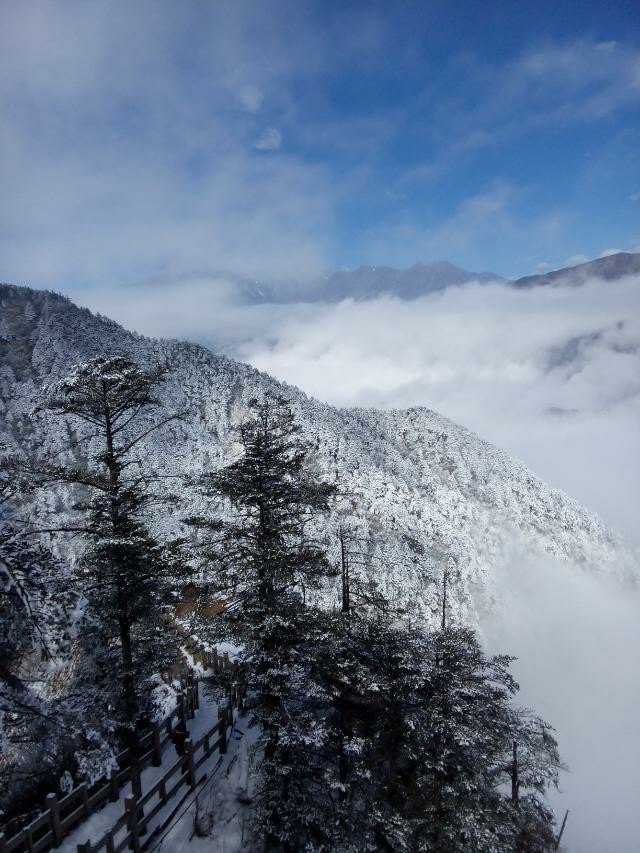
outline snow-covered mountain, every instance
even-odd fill
[[[428,293],[474,281],[483,283],[505,280],[492,272],[475,273],[458,267],[446,261],[438,261],[430,263],[417,263],[406,269],[398,269],[386,266],[361,266],[357,268],[337,270],[319,278],[295,281],[260,281],[248,279],[224,272],[203,275],[202,278],[226,295],[232,293],[236,300],[246,304],[336,303],[346,299],[363,300],[376,298],[381,295],[393,296],[404,300],[415,299]]]
[[[549,285],[559,284],[575,286],[580,285],[591,279],[599,279],[607,281],[614,281],[629,275],[637,275],[640,271],[640,253],[619,252],[590,261],[570,267],[554,270],[544,274],[528,276],[515,280],[512,285],[519,288],[528,288]]]
[[[337,482],[341,493],[340,512],[368,556],[368,567],[386,592],[417,616],[428,620],[437,617],[443,566],[449,564],[452,613],[475,623],[481,610],[499,596],[500,570],[514,559],[569,560],[586,570],[636,576],[637,558],[597,518],[561,492],[549,487],[520,463],[466,429],[425,408],[385,412],[367,409],[336,409],[247,366],[188,343],[143,338],[52,293],[5,285],[0,287],[0,440],[28,454],[59,445],[68,434],[64,422],[31,417],[42,385],[67,373],[71,365],[95,356],[125,353],[142,364],[168,360],[173,371],[162,392],[168,409],[187,412],[186,418],[152,435],[145,454],[149,464],[166,473],[200,472],[221,465],[233,451],[232,425],[243,417],[249,400],[269,390],[283,393],[291,400],[307,438],[314,447],[316,463],[325,478]],[[319,530],[337,558],[335,517]],[[50,508],[62,516],[69,512],[68,499],[61,494],[50,498]],[[177,526],[180,513],[191,513],[196,497],[185,493],[183,506],[168,523]]]
[[[386,295],[405,300],[411,300],[432,292],[474,281],[482,283],[501,282],[520,288],[528,288],[553,284],[578,285],[595,278],[612,281],[640,272],[640,253],[620,252],[577,265],[553,270],[547,273],[510,280],[491,272],[471,272],[444,261],[417,263],[406,269],[397,269],[385,266],[362,266],[355,269],[338,270],[310,283],[278,286],[246,282],[240,283],[240,291],[248,301],[277,303],[306,302],[334,303],[346,299],[364,300]]]

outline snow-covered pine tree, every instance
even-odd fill
[[[389,779],[390,790],[399,791],[390,801],[404,800],[403,817],[410,832],[412,849],[431,851],[494,853],[540,853],[554,849],[553,814],[543,800],[546,789],[556,784],[561,763],[551,728],[539,718],[519,709],[512,703],[519,687],[509,672],[510,657],[502,655],[487,657],[471,629],[450,627],[423,635],[404,635],[404,664],[396,684],[397,705],[391,714],[403,722],[383,748],[397,754],[397,771]],[[514,798],[511,788],[513,742],[520,744],[519,795]]]
[[[305,521],[315,512],[327,510],[330,488],[305,474],[306,448],[301,444],[286,400],[253,402],[254,417],[239,427],[241,454],[237,461],[200,482],[207,496],[228,498],[227,520],[194,518],[189,521],[211,535],[205,557],[218,568],[216,591],[227,601],[228,625],[243,648],[241,657],[254,698],[254,716],[263,729],[263,757],[255,802],[256,834],[266,850],[359,851],[369,850],[498,853],[542,853],[553,848],[553,817],[543,800],[544,790],[556,780],[559,761],[550,728],[520,712],[510,703],[518,687],[508,673],[508,657],[486,658],[471,630],[447,628],[429,633],[402,622],[378,595],[361,597],[356,608],[343,593],[341,612],[328,613],[303,604],[301,588],[306,581],[333,574],[321,549],[305,540]],[[520,794],[517,804],[506,793],[513,767],[510,758],[514,739],[521,745]],[[345,593],[344,554],[339,588]]]
[[[366,614],[325,614],[322,629],[314,628],[315,664],[308,679],[309,693],[316,701],[316,717],[322,720],[323,741],[315,750],[314,764],[325,767],[324,788],[309,776],[307,812],[328,832],[320,849],[341,851],[362,850],[491,853],[542,853],[554,849],[553,816],[543,797],[549,786],[556,784],[560,762],[551,728],[541,719],[519,709],[512,703],[518,687],[509,673],[509,657],[486,657],[472,631],[456,627],[428,633],[377,612]],[[512,796],[513,742],[517,743],[517,798]]]
[[[64,584],[60,562],[40,543],[34,543],[27,535],[16,508],[22,492],[31,484],[17,475],[15,458],[0,454],[0,755],[0,812],[10,816],[23,805],[24,795],[44,785],[50,786],[75,733],[76,714],[58,697],[50,697],[42,690],[46,674],[56,660],[70,653],[70,624],[68,613],[79,597]]]
[[[300,696],[307,690],[309,621],[304,603],[305,590],[335,573],[322,548],[308,536],[308,523],[314,515],[327,512],[334,487],[315,478],[308,465],[309,448],[303,440],[287,399],[268,395],[250,402],[251,416],[236,429],[241,451],[238,459],[217,473],[204,476],[199,487],[213,500],[227,499],[231,512],[226,522],[204,517],[190,518],[189,522],[210,534],[206,555],[216,565],[216,590],[226,599],[230,625],[243,650],[241,658],[253,699],[253,713],[263,732],[259,818],[261,835],[273,846],[280,844],[286,849],[298,849],[300,826],[294,830],[287,804],[294,795],[291,765],[303,757],[296,749],[303,726],[311,722],[304,717]],[[305,730],[306,737],[313,738],[313,728]]]
[[[168,559],[167,549],[152,536],[145,522],[146,511],[154,504],[172,501],[171,495],[156,487],[158,478],[145,465],[139,453],[149,435],[181,415],[163,413],[155,392],[169,369],[163,365],[144,369],[122,356],[111,358],[98,357],[76,366],[67,377],[46,387],[39,410],[64,417],[72,421],[72,442],[66,448],[72,461],[67,464],[43,460],[34,471],[41,484],[65,484],[72,487],[79,519],[67,528],[53,530],[83,535],[89,542],[80,564],[79,583],[87,598],[107,661],[108,651],[117,645],[119,661],[117,668],[121,687],[122,710],[126,723],[133,724],[140,710],[138,690],[143,678],[158,669],[157,654],[162,652],[165,639],[172,646],[164,619],[166,596],[176,583],[177,562]]]

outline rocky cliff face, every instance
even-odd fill
[[[100,355],[126,354],[144,365],[167,359],[173,370],[162,392],[167,409],[185,411],[185,418],[154,434],[145,448],[145,462],[166,474],[195,473],[220,466],[234,454],[232,427],[245,415],[249,399],[273,390],[290,398],[322,475],[340,486],[337,514],[321,523],[315,534],[325,539],[337,562],[337,527],[339,519],[352,531],[356,550],[365,555],[366,571],[415,618],[431,621],[437,618],[444,565],[449,565],[451,617],[477,622],[480,611],[500,596],[499,571],[520,555],[573,561],[577,569],[635,576],[638,562],[621,541],[594,516],[558,490],[550,488],[521,464],[474,434],[427,409],[388,411],[332,408],[253,369],[192,344],[143,338],[54,294],[5,285],[0,287],[0,441],[28,455],[63,445],[71,427],[61,421],[31,416],[42,385],[65,374],[73,364]],[[159,527],[178,529],[180,516],[196,511],[198,498],[186,490],[181,494],[182,506],[170,516],[154,520]],[[68,497],[61,493],[49,496],[46,509],[62,517],[72,512]],[[32,513],[43,511],[41,504],[26,507]],[[328,589],[324,594],[329,603],[336,593]]]

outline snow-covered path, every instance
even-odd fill
[[[127,783],[120,791],[118,801],[109,802],[101,809],[93,814],[64,839],[58,850],[62,853],[76,853],[78,844],[90,841],[95,844],[115,825],[125,812],[125,798],[131,795],[131,784]],[[200,705],[193,719],[188,721],[188,732],[194,744],[218,722],[218,700],[210,695],[210,690],[201,690]],[[144,769],[141,774],[141,781],[143,796],[162,777],[177,759],[173,745],[170,741],[164,748],[162,756],[162,765],[158,767],[150,766]],[[155,828],[162,825],[184,796],[190,792],[186,785],[170,800],[148,826],[146,835],[141,839],[142,844],[149,840]],[[211,772],[220,761],[221,757],[216,749],[198,771],[198,780],[206,774],[208,783]],[[221,766],[226,763],[235,741],[235,727],[238,713],[234,710],[234,726],[228,733],[230,739],[228,752],[224,757]],[[121,831],[123,837],[126,828]]]
[[[259,727],[249,725],[249,714],[241,714],[236,718],[234,731],[229,742],[227,753],[212,775],[189,801],[176,817],[174,824],[164,832],[158,843],[150,846],[151,853],[239,853],[248,849],[248,826],[251,807],[251,785],[250,759],[252,748],[259,736]]]

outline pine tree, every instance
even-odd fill
[[[167,373],[166,365],[145,370],[124,357],[106,358],[99,357],[75,367],[67,377],[47,387],[39,410],[68,418],[81,430],[70,449],[84,448],[86,459],[65,465],[44,461],[36,467],[35,474],[41,485],[58,483],[80,487],[81,497],[72,505],[79,515],[78,521],[54,531],[82,534],[89,542],[81,562],[79,583],[89,599],[96,629],[102,633],[102,646],[106,651],[117,639],[119,650],[119,670],[124,718],[131,725],[139,713],[136,670],[142,663],[147,649],[159,647],[167,629],[161,630],[164,599],[178,566],[169,559],[167,551],[151,534],[145,522],[146,512],[152,505],[172,500],[169,495],[160,496],[154,485],[158,479],[143,463],[137,452],[148,435],[180,416],[175,414],[163,415],[155,392]],[[156,663],[143,666],[143,675],[158,667]],[[146,629],[150,621],[156,626],[150,637]]]
[[[510,657],[486,657],[472,630],[453,628],[426,633],[379,613],[364,615],[325,614],[324,630],[315,632],[316,663],[309,676],[313,696],[319,697],[315,712],[322,720],[323,742],[318,744],[315,761],[325,767],[325,790],[309,784],[309,799],[318,824],[335,828],[326,850],[354,849],[502,853],[540,853],[554,849],[553,816],[544,799],[547,788],[555,784],[561,766],[552,729],[539,718],[519,709],[512,703],[518,687],[508,671]],[[517,743],[517,800],[509,793],[513,772],[513,743]]]
[[[390,800],[404,799],[403,816],[411,828],[410,836],[415,849],[434,851],[496,851],[545,851],[553,849],[553,815],[543,801],[546,788],[557,783],[560,760],[551,728],[538,718],[520,710],[512,704],[519,687],[509,672],[510,657],[502,655],[486,657],[471,629],[449,627],[423,636],[408,634],[403,645],[403,664],[395,691],[400,700],[394,714],[403,721],[394,738],[386,740],[386,750],[393,749],[400,772],[395,772],[389,784],[399,792]],[[512,752],[514,740],[521,745],[520,794],[516,799],[504,793],[513,771]]]
[[[295,797],[293,774],[289,773],[290,763],[302,757],[298,750],[304,717],[304,702],[300,702],[308,669],[308,608],[303,607],[307,588],[319,585],[329,575],[335,574],[322,548],[308,535],[309,523],[314,515],[327,512],[333,487],[317,479],[309,470],[309,447],[302,439],[287,399],[268,395],[250,402],[251,417],[238,427],[237,434],[241,449],[240,457],[218,473],[205,476],[199,485],[206,495],[215,499],[225,498],[232,512],[226,521],[192,518],[188,522],[211,534],[206,556],[216,562],[216,590],[227,599],[230,624],[243,648],[242,662],[254,699],[254,715],[263,730],[262,796],[260,810],[261,830],[272,844],[281,843],[293,850],[292,827],[287,816],[292,813],[281,806]]]
[[[58,698],[49,698],[41,688],[47,670],[55,660],[70,655],[70,624],[67,611],[77,603],[77,594],[65,584],[61,564],[42,544],[31,541],[19,516],[16,505],[31,483],[16,475],[16,459],[3,454],[0,458],[0,752],[4,760],[0,762],[0,809],[10,815],[19,808],[24,794],[43,784],[49,785],[72,739],[76,735],[77,708],[72,709]]]

